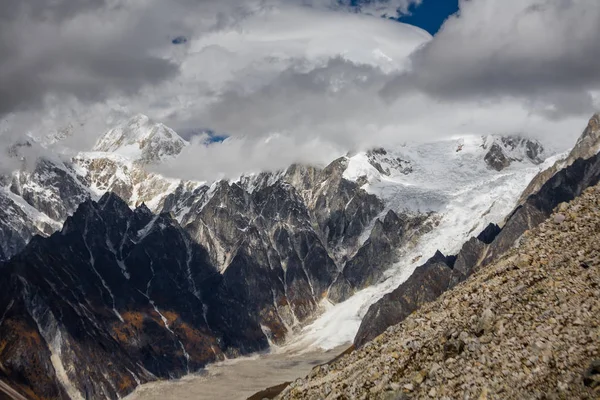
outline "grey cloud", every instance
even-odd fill
[[[388,110],[385,104],[378,100],[377,93],[385,84],[390,77],[374,66],[357,64],[341,58],[334,58],[321,66],[305,70],[303,64],[299,59],[297,64],[285,70],[265,86],[252,93],[241,92],[233,88],[223,93],[213,105],[206,110],[200,117],[209,126],[221,132],[241,133],[252,136],[260,136],[268,132],[294,132],[300,135],[318,136],[334,138],[352,145],[355,140],[360,138],[356,131],[363,129],[365,124],[376,122],[378,114],[387,114]],[[389,118],[382,118],[382,123],[388,122]],[[349,125],[347,129],[340,128],[345,124]]]
[[[595,108],[588,91],[600,89],[600,2],[592,0],[488,0],[468,1],[462,0],[460,15],[449,19],[441,31],[433,40],[412,55],[412,71],[398,77],[382,92],[389,99],[413,91],[422,91],[435,97],[447,100],[502,97],[511,96],[525,99],[535,106],[534,110],[557,116],[581,113],[588,114]]]
[[[356,1],[350,0],[299,0],[304,4],[320,7],[337,8],[346,8],[358,12],[363,12],[378,15],[386,15],[391,17],[395,16],[399,13],[407,13],[411,4],[420,4],[423,0],[360,0]],[[298,2],[298,0],[289,0],[294,1]]]
[[[171,39],[179,35],[190,36],[233,27],[241,20],[277,2],[254,0],[244,3],[232,0],[187,0],[130,2],[122,0],[4,0],[0,14],[0,116],[12,111],[38,109],[44,106],[45,96],[52,95],[62,101],[70,95],[84,102],[102,101],[114,95],[131,95],[146,85],[154,85],[177,75],[179,71],[178,61],[167,56],[172,50]],[[298,4],[301,0],[280,0]]]
[[[2,14],[0,12],[0,20],[8,21],[25,16],[32,19],[40,21],[48,20],[61,21],[72,17],[81,12],[95,10],[107,6],[109,0],[81,0],[77,1],[67,0],[56,0],[52,1],[44,0],[3,0]]]
[[[53,2],[27,0],[22,3],[10,0],[14,8],[3,6],[0,28],[0,115],[19,110],[41,108],[47,95],[51,95],[63,99],[72,95],[82,101],[100,101],[114,94],[133,94],[146,84],[155,84],[177,74],[178,66],[172,61],[159,55],[160,49],[169,45],[168,33],[164,26],[148,26],[143,14],[136,16],[135,11],[117,3],[100,0],[78,1],[74,0]],[[152,30],[163,35],[158,37]]]

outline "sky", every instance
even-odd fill
[[[424,0],[419,4],[413,4],[408,8],[408,12],[398,18],[399,21],[405,23],[417,26],[427,31],[432,35],[435,35],[448,17],[458,12],[459,8],[458,0]]]
[[[47,150],[67,156],[90,149],[103,132],[140,112],[171,127],[193,142],[181,157],[160,171],[170,176],[203,180],[282,168],[296,161],[321,165],[339,155],[376,146],[393,146],[412,141],[441,140],[462,135],[519,135],[538,139],[548,146],[563,149],[573,144],[592,113],[599,109],[600,66],[600,3],[596,0],[459,0],[459,13],[441,10],[450,1],[434,0],[253,0],[128,0],[5,0],[0,15],[0,148],[5,150],[28,137],[66,136]],[[193,134],[206,130],[223,139],[207,145],[206,136]],[[0,157],[0,173],[15,167],[6,157]]]

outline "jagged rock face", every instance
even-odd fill
[[[413,166],[411,162],[398,157],[391,156],[384,148],[377,148],[366,153],[370,164],[378,170],[382,175],[390,176],[395,172],[399,172],[402,174],[407,175],[413,172]]]
[[[567,163],[570,164],[579,158],[583,159],[587,159],[597,154],[600,149],[600,114],[595,114],[590,120],[585,130],[576,143],[574,147],[568,156]]]
[[[312,218],[316,223],[328,248],[337,262],[344,263],[357,249],[359,237],[373,221],[385,208],[383,201],[375,196],[361,189],[358,183],[344,179],[343,175],[348,165],[348,159],[343,157],[334,161],[321,171],[310,167],[294,166],[287,170],[284,179],[297,189],[304,200]]]
[[[133,211],[115,195],[106,195],[97,203],[85,201],[73,216],[68,218],[62,231],[47,238],[36,237],[21,253],[2,266],[0,305],[3,315],[0,321],[3,344],[0,348],[0,359],[4,367],[0,373],[17,387],[28,388],[38,394],[51,397],[64,392],[95,398],[116,398],[130,392],[138,384],[161,377],[176,377],[220,359],[226,354],[233,356],[265,348],[268,343],[258,320],[246,304],[239,302],[224,279],[211,264],[207,252],[193,241],[175,220],[166,215],[155,216],[144,206]],[[37,379],[33,371],[43,372],[45,379]]]
[[[533,140],[515,137],[490,137],[483,147],[489,149],[484,158],[485,162],[493,169],[500,171],[508,167],[515,161],[522,161],[526,157],[531,163],[540,164],[543,160],[541,157],[544,151],[540,143]]]
[[[0,261],[6,260],[25,247],[28,242],[34,235],[43,234],[46,232],[50,233],[54,230],[51,226],[37,223],[31,215],[29,215],[11,199],[10,194],[0,190]]]
[[[21,197],[31,206],[56,221],[62,221],[75,210],[77,206],[90,197],[88,191],[77,178],[75,171],[65,164],[40,158],[36,164],[35,169],[31,172],[24,170],[19,171],[14,174],[10,185],[10,191]]]
[[[338,279],[335,286],[342,285],[342,288],[335,288],[337,294],[334,300],[342,301],[348,298],[344,295],[369,286],[380,280],[385,272],[398,258],[397,250],[405,244],[415,235],[423,234],[427,229],[426,217],[409,217],[405,215],[399,216],[390,209],[383,220],[377,219],[369,237],[352,258],[345,264],[342,275],[343,279]],[[347,284],[353,291],[348,291],[343,289]]]
[[[260,182],[267,177],[261,176],[250,192],[240,184],[220,181],[208,190],[199,189],[191,196],[182,189],[166,199],[164,211],[173,211],[180,219],[185,228],[197,242],[205,244],[215,262],[223,272],[224,279],[234,290],[238,299],[252,306],[255,313],[261,316],[263,325],[269,330],[272,340],[276,342],[282,341],[287,331],[292,330],[315,313],[321,300],[327,297],[330,286],[340,274],[338,267],[328,251],[326,237],[327,228],[324,223],[324,232],[320,230],[305,202],[295,187],[283,180],[277,180],[270,184]],[[327,201],[326,194],[320,192],[314,202]]]
[[[485,157],[485,160],[488,165],[498,171],[500,171],[509,166],[511,161],[504,153],[501,146],[497,143],[494,143]]]
[[[82,177],[88,186],[99,192],[111,192],[128,202],[132,198],[135,185],[131,178],[133,174],[134,166],[114,157],[88,157],[85,154],[75,157],[74,162],[79,166],[82,173]]]
[[[106,133],[96,144],[95,152],[78,154],[71,162],[64,162],[55,158],[39,158],[31,171],[25,166],[11,175],[0,177],[0,184],[4,193],[0,194],[4,206],[0,211],[0,248],[0,260],[8,258],[20,251],[35,234],[48,235],[60,228],[65,219],[75,211],[77,206],[89,198],[99,198],[103,193],[114,192],[135,207],[145,202],[152,205],[155,210],[167,194],[177,186],[174,181],[146,171],[144,166],[178,155],[187,143],[173,131],[163,125],[153,123],[146,117],[138,116],[127,123]],[[31,147],[32,143],[27,142],[9,149],[10,157],[22,158],[20,147]]]
[[[76,209],[79,204],[89,198],[89,193],[85,187],[78,179],[75,172],[67,165],[59,161],[41,158],[36,162],[32,171],[28,170],[25,166],[11,175],[2,177],[0,191],[0,260],[9,258],[22,250],[34,235],[48,236],[61,227],[58,221],[62,221]]]
[[[100,195],[107,192],[111,192],[116,194],[135,208],[143,203],[152,205],[153,210],[161,210],[156,205],[161,203],[168,194],[177,186],[178,182],[145,170],[142,164],[132,161],[113,153],[81,153],[72,160],[79,173],[78,177],[93,194]]]
[[[225,280],[235,287],[239,300],[251,305],[274,342],[281,342],[287,332],[295,330],[305,321],[314,316],[324,298],[337,302],[345,300],[356,291],[378,281],[396,258],[396,250],[409,240],[422,233],[426,216],[410,216],[389,211],[383,217],[384,204],[379,198],[366,192],[356,183],[343,178],[348,159],[340,158],[324,169],[294,165],[284,172],[276,174],[262,174],[236,182],[219,182],[208,188],[195,188],[192,193],[182,186],[164,200],[163,211],[173,212],[193,238],[207,248],[213,261],[223,273]],[[360,240],[366,232],[368,238]]]
[[[523,204],[529,196],[535,193],[558,171],[572,164],[578,159],[587,159],[597,154],[600,149],[600,114],[595,114],[590,120],[586,128],[566,158],[557,160],[551,167],[541,172],[535,177],[532,180],[522,194],[517,204]]]
[[[480,240],[481,235],[477,238],[472,238],[463,245],[456,258],[450,280],[448,288],[452,288],[469,277],[473,272],[476,266],[480,264],[482,255],[483,255],[486,247],[486,243]]]

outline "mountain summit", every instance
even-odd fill
[[[126,122],[108,131],[98,140],[92,151],[115,153],[146,164],[155,163],[170,157],[177,156],[188,143],[173,130],[161,123],[155,123],[150,118],[143,114],[139,114]]]

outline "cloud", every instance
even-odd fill
[[[333,9],[345,8],[356,12],[360,12],[380,16],[396,17],[400,13],[408,13],[410,6],[422,3],[422,0],[302,0],[302,4],[309,5],[316,7],[325,7]]]
[[[77,150],[87,150],[105,129],[140,112],[185,134],[209,129],[230,139],[207,146],[198,138],[182,157],[162,171],[169,175],[200,179],[223,176],[234,177],[244,172],[280,168],[297,161],[320,163],[349,151],[413,141],[437,140],[463,134],[519,134],[542,139],[560,149],[571,145],[593,108],[597,108],[600,91],[598,80],[599,7],[593,0],[462,0],[460,16],[450,18],[434,38],[421,29],[374,16],[406,9],[412,0],[369,1],[305,0],[172,0],[100,0],[74,1],[10,0],[14,7],[0,19],[0,111],[10,134],[0,134],[0,142],[26,134],[37,138],[68,136],[52,148],[67,155]],[[171,43],[178,36],[187,39],[177,46]]]
[[[41,108],[49,95],[62,99],[68,97],[74,97],[85,102],[94,102],[115,94],[133,94],[146,84],[154,84],[177,74],[178,66],[159,54],[164,39],[157,37],[146,15],[134,6],[101,0],[48,2],[40,0],[10,1],[8,7],[4,6],[0,31],[0,115],[13,111]]]
[[[396,79],[384,92],[389,97],[401,96],[413,91],[425,92],[433,97],[450,101],[465,99],[486,99],[502,97],[512,97],[524,100],[532,111],[545,114],[549,117],[578,114],[590,115],[596,105],[591,92],[600,89],[600,2],[592,0],[463,0],[460,4],[460,14],[450,18],[432,41],[411,55],[412,69]]]
[[[306,5],[316,8],[330,8],[349,7],[377,12],[406,9],[409,4],[419,0],[385,0],[356,2],[331,0],[313,0],[251,1],[244,4],[231,0],[218,1],[198,0],[176,0],[168,2],[157,0],[140,1],[108,0],[5,0],[0,18],[0,115],[17,110],[43,107],[45,96],[50,95],[61,98],[70,96],[85,102],[99,101],[115,95],[131,95],[146,85],[157,84],[178,74],[179,60],[173,57],[169,48],[174,37],[198,36],[207,32],[229,28],[250,15],[279,4]]]
[[[324,140],[318,137],[308,138],[302,138],[292,135],[272,134],[261,138],[231,137],[221,142],[207,143],[207,137],[203,135],[195,137],[190,144],[178,157],[170,162],[152,167],[153,171],[169,177],[200,181],[212,181],[216,179],[236,179],[244,175],[266,171],[275,171],[284,169],[293,163],[302,163],[312,165],[324,165],[336,157],[344,154],[344,150],[328,140]]]
[[[146,88],[150,88],[167,81],[180,86],[188,84],[179,78],[181,65],[188,61],[190,45],[175,49],[172,44],[173,38],[180,37],[199,40],[216,32],[230,32],[242,29],[242,22],[280,7],[291,12],[305,8],[324,11],[351,5],[335,0],[253,0],[241,3],[234,0],[175,0],[167,2],[159,0],[135,1],[115,0],[6,0],[0,18],[0,117],[12,112],[48,110],[61,107],[61,103],[77,101],[86,106],[94,106],[106,101],[126,103]],[[364,2],[364,9],[382,10],[387,7],[402,9],[415,0],[382,0]]]

